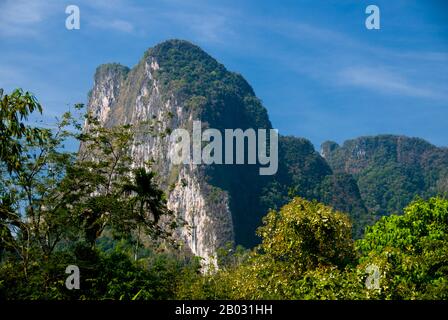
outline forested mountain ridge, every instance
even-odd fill
[[[335,174],[323,157],[315,150],[311,142],[304,138],[300,138],[291,136],[281,136],[279,140],[279,168],[277,173],[272,178],[264,188],[264,193],[262,199],[262,203],[266,209],[278,209],[290,201],[293,197],[298,196],[311,200],[317,200],[323,203],[330,205],[336,209],[349,214],[353,223],[355,236],[360,236],[365,225],[373,221],[373,216],[368,213],[361,198],[356,182],[350,174],[340,173]]]
[[[370,211],[380,215],[384,215],[399,212],[411,201],[417,196],[426,198],[438,194],[446,194],[448,190],[448,149],[435,146],[422,139],[395,135],[380,135],[376,136],[362,137],[347,141],[341,146],[333,142],[328,141],[322,144],[321,153],[331,167],[336,172],[350,174],[354,177],[359,187],[363,201]]]

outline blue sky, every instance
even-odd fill
[[[249,82],[268,110],[273,125],[282,133],[309,138],[317,147],[325,140],[342,141],[359,136],[388,133],[422,137],[439,146],[448,146],[448,5],[447,1],[411,0],[365,1],[361,0],[228,1],[156,0],[147,1],[127,0],[73,0],[69,1],[49,0],[0,0],[0,86],[9,91],[17,87],[32,91],[44,105],[47,116],[51,118],[65,111],[69,105],[79,102],[86,102],[87,93],[92,86],[95,68],[101,63],[118,62],[131,67],[137,63],[146,49],[166,39],[177,38],[188,40],[200,46],[230,70],[241,73]],[[365,8],[370,4],[378,5],[381,11],[381,30],[366,30],[365,25]],[[81,29],[69,31],[65,27],[65,7],[70,4],[78,5],[81,12]]]

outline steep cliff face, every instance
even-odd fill
[[[108,64],[98,67],[94,79],[94,84],[93,88],[89,94],[89,109],[92,113],[92,115],[98,118],[104,124],[108,118],[110,110],[114,107],[118,99],[121,86],[129,71],[129,68],[123,66],[118,64]]]
[[[132,151],[135,166],[139,166],[150,160],[155,163],[151,166],[158,174],[162,184],[168,194],[168,206],[187,222],[189,226],[180,230],[180,235],[193,253],[204,258],[209,262],[216,253],[216,249],[234,241],[248,245],[253,241],[255,228],[262,213],[254,211],[250,212],[247,208],[256,209],[261,188],[258,182],[258,170],[256,166],[232,165],[177,165],[170,162],[170,156],[174,151],[174,142],[170,140],[169,132],[177,128],[187,129],[190,133],[194,120],[201,120],[204,128],[215,128],[219,130],[235,128],[271,128],[266,111],[255,96],[251,87],[241,76],[230,72],[199,48],[185,41],[173,40],[162,43],[146,52],[142,60],[132,70],[116,64],[102,65],[96,70],[94,86],[89,99],[89,109],[106,126],[152,120],[156,125],[157,134],[137,136]]]

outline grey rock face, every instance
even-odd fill
[[[154,161],[152,169],[158,172],[162,185],[168,193],[168,207],[189,224],[178,232],[179,236],[192,253],[205,259],[205,263],[216,263],[216,249],[234,241],[234,230],[228,192],[207,182],[207,174],[201,165],[173,165],[169,159],[169,155],[173,150],[173,143],[170,139],[169,134],[158,134],[154,135],[137,136],[131,151],[135,166],[143,166],[145,162],[150,160]],[[94,85],[89,97],[88,108],[100,121],[101,125],[108,126],[151,120],[157,121],[157,132],[161,133],[178,128],[191,129],[193,120],[197,120],[197,116],[191,109],[186,107],[186,98],[180,98],[175,90],[168,90],[160,85],[157,73],[160,67],[156,57],[150,55],[146,55],[131,71],[126,67],[116,64],[108,64],[98,67],[95,76]]]

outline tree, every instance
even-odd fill
[[[133,173],[133,180],[129,183],[124,184],[123,189],[124,192],[130,195],[131,209],[132,213],[135,213],[135,220],[138,225],[136,247],[134,257],[136,261],[138,258],[138,254],[140,234],[140,229],[141,225],[144,225],[148,233],[160,235],[165,234],[170,230],[164,230],[158,226],[159,219],[163,216],[166,216],[174,214],[166,207],[166,198],[164,193],[154,182],[155,172],[147,172],[145,168],[136,168]],[[169,225],[171,230],[175,228],[178,224],[174,223],[174,224]],[[135,212],[135,206],[137,206],[137,210]]]
[[[324,205],[316,202],[311,202],[297,197],[278,211],[270,211],[263,220],[263,226],[259,228],[257,232],[262,238],[262,243],[242,265],[229,272],[230,281],[235,298],[262,299],[289,299],[296,296],[296,282],[303,278],[308,272],[320,269],[331,268],[338,270],[343,270],[355,261],[354,243],[351,237],[351,225],[347,216]]]
[[[434,197],[426,201],[421,199],[413,202],[406,207],[402,216],[392,215],[388,217],[384,217],[373,226],[368,228],[364,239],[360,240],[357,245],[362,254],[359,267],[364,269],[366,265],[375,264],[380,269],[380,287],[377,298],[390,299],[448,299],[448,200],[438,197]]]
[[[20,216],[16,215],[14,208],[13,209],[14,203],[12,199],[11,200],[11,195],[5,194],[5,192],[2,192],[2,199],[0,199],[0,258],[4,250],[10,249],[14,249],[15,239],[12,230],[13,228],[20,229],[22,228]]]
[[[19,156],[22,150],[21,141],[26,140],[27,142],[42,141],[48,132],[38,128],[33,128],[25,123],[31,113],[35,111],[42,113],[42,107],[31,93],[18,89],[14,90],[10,95],[3,95],[3,89],[0,89],[0,161],[6,166],[9,171],[19,168],[20,164]]]
[[[68,175],[66,187],[76,194],[85,194],[78,198],[78,213],[85,227],[85,234],[92,246],[105,228],[109,228],[114,234],[120,237],[131,236],[133,231],[137,229],[137,243],[139,239],[140,229],[144,227],[144,232],[153,239],[168,239],[171,235],[171,231],[176,228],[178,222],[171,211],[167,209],[165,194],[157,185],[155,173],[146,169],[151,167],[151,163],[143,163],[131,173],[129,171],[135,164],[131,156],[131,147],[139,144],[135,138],[153,134],[154,123],[150,121],[133,124],[118,125],[111,127],[103,127],[97,119],[87,113],[86,118],[86,125],[78,137],[81,143],[78,159],[72,170],[73,175]]]
[[[257,232],[262,238],[261,251],[279,261],[289,262],[298,272],[311,269],[321,265],[334,265],[342,268],[354,260],[354,244],[350,233],[351,225],[347,215],[333,210],[332,208],[316,202],[312,202],[299,198],[294,198],[291,202],[283,207],[279,212],[271,211],[263,220],[263,225]]]
[[[154,180],[155,174],[144,169],[137,170],[133,181],[128,173],[133,162],[129,149],[134,142],[134,134],[150,133],[151,126],[140,124],[135,126],[127,125],[105,128],[89,115],[78,117],[67,111],[51,129],[32,126],[27,121],[27,116],[33,111],[42,109],[34,97],[17,89],[13,94],[2,99],[1,124],[2,133],[0,167],[0,297],[7,295],[19,298],[58,298],[67,296],[60,284],[66,265],[77,262],[85,275],[90,275],[99,282],[102,274],[91,271],[101,268],[102,255],[95,246],[99,237],[104,236],[103,231],[108,230],[113,238],[126,239],[140,226],[145,226],[144,231],[154,238],[168,237],[170,229],[160,225],[177,226],[172,220],[172,213],[167,209],[164,195]],[[68,139],[81,140],[81,153],[68,152],[64,146]],[[8,294],[4,289],[12,286],[16,288]],[[143,277],[146,272],[135,272],[136,277]],[[82,113],[83,105],[76,105],[75,109]],[[81,121],[85,117],[87,126],[83,128]],[[140,203],[140,210],[136,210],[136,203]],[[85,295],[92,295],[94,291],[88,291]],[[123,253],[118,259],[125,260]]]
[[[23,270],[26,277],[31,255],[40,252],[47,258],[60,240],[61,230],[55,219],[51,218],[60,208],[55,197],[54,188],[61,179],[67,166],[73,159],[73,153],[60,150],[62,143],[70,133],[66,129],[68,124],[67,120],[68,114],[65,114],[54,130],[32,126],[27,121],[30,114],[35,111],[42,112],[42,107],[30,93],[17,89],[10,95],[5,95],[1,100],[0,120],[1,138],[0,163],[0,188],[1,206],[0,223],[2,231],[2,243],[7,242],[6,246],[21,258]]]

